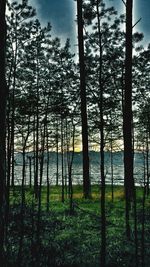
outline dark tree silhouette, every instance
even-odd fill
[[[149,196],[149,151],[150,129],[149,64],[150,47],[140,53],[132,58],[132,49],[141,38],[138,33],[132,34],[132,1],[123,1],[127,6],[126,34],[120,30],[125,18],[124,14],[118,17],[117,12],[113,7],[106,8],[104,0],[77,0],[78,16],[79,62],[77,65],[70,50],[70,43],[68,38],[64,47],[59,38],[52,39],[50,35],[50,24],[43,28],[38,20],[33,18],[34,10],[28,4],[28,0],[22,0],[21,3],[14,2],[10,4],[9,14],[6,18],[7,27],[6,66],[6,75],[5,70],[5,7],[0,9],[0,38],[0,64],[0,167],[0,262],[2,266],[91,266],[133,266],[149,266],[148,234],[149,230],[148,214]],[[133,156],[134,148],[138,147],[143,154],[143,170],[140,164],[141,153],[135,152],[135,173],[139,169],[136,181],[143,186],[143,196],[141,187],[137,189],[137,207],[136,203],[136,189],[133,176]],[[124,181],[121,174],[122,160],[122,148],[122,130],[124,130],[125,158],[124,156],[125,170],[126,210],[124,208],[125,199],[122,186]],[[80,166],[83,154],[83,192],[80,186]],[[76,153],[82,133],[83,152]],[[5,168],[5,108],[7,112],[6,121],[6,171]],[[92,199],[81,200],[82,192],[85,198],[91,197],[91,185],[92,181]],[[93,151],[89,150],[94,148],[99,149],[100,157]],[[125,235],[125,211],[128,241]],[[91,182],[89,175],[89,157]],[[7,89],[9,94],[7,99]]]
[[[98,28],[98,32],[99,52],[99,79],[100,99],[100,160],[101,158],[100,166],[101,186],[101,255],[100,259],[101,265],[103,267],[105,266],[106,258],[106,224],[105,205],[105,182],[104,163],[104,109],[103,97],[104,91],[102,80],[103,62],[102,38],[101,37],[101,23],[100,18],[99,1],[97,0],[96,3],[97,22]]]
[[[132,17],[133,1],[129,0],[127,0],[126,3],[126,45],[125,66],[125,79],[124,98],[123,119],[123,124],[124,146],[124,167],[125,183],[126,205],[126,226],[127,236],[130,237],[130,223],[129,225],[130,208],[131,202],[134,198],[134,187],[133,166],[133,133],[132,124],[133,120],[132,107],[132,26],[133,28],[132,21]]]
[[[2,265],[3,265],[4,243],[4,212],[5,192],[5,141],[5,130],[6,124],[5,126],[6,109],[6,105],[7,89],[5,77],[5,57],[6,37],[6,26],[5,17],[6,1],[4,0],[0,0],[0,260]]]
[[[84,53],[84,48],[83,29],[83,25],[82,6],[82,0],[77,0],[77,10],[78,30],[78,37],[79,55],[80,75],[80,89],[81,105],[81,109],[82,129],[82,138],[83,158],[83,184],[84,196],[85,198],[89,198],[91,194],[90,183],[89,168],[89,164],[88,145],[88,127],[87,118],[86,91],[85,72]]]

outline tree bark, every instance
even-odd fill
[[[50,188],[49,173],[49,166],[50,162],[49,149],[49,144],[48,131],[48,127],[46,127],[46,141],[47,155],[47,167],[46,171],[47,179],[47,199],[46,208],[47,212],[49,212],[50,198]]]
[[[104,90],[104,86],[102,80],[102,71],[103,63],[102,58],[103,54],[102,45],[101,26],[100,18],[99,5],[99,1],[97,0],[96,5],[97,16],[98,28],[99,48],[99,77],[100,97],[100,160],[100,165],[101,185],[101,251],[100,262],[102,267],[105,267],[106,263],[106,214],[105,191],[105,179],[104,166],[105,162],[104,149],[105,144],[104,141],[104,104],[103,100]]]
[[[61,169],[62,173],[62,194],[61,199],[63,203],[65,199],[64,192],[64,188],[65,190],[64,185],[64,140],[63,125],[63,118],[61,118],[61,163],[62,171]]]
[[[126,206],[126,229],[127,237],[130,238],[130,227],[129,223],[130,209],[131,202],[134,198],[134,187],[133,166],[133,146],[132,142],[133,138],[132,129],[133,116],[132,111],[132,17],[133,1],[131,0],[127,0],[126,3],[126,48],[125,69],[125,81],[124,102],[123,123],[124,146],[124,174],[125,184]]]
[[[89,164],[88,145],[88,132],[87,113],[87,108],[86,91],[85,72],[84,53],[84,48],[83,29],[83,25],[82,6],[82,0],[77,0],[77,11],[78,31],[78,36],[79,56],[80,76],[80,91],[81,105],[81,109],[82,129],[82,140],[83,160],[83,185],[84,197],[86,198],[90,198],[91,196],[91,188],[89,172]]]
[[[3,266],[4,254],[4,214],[5,194],[5,186],[6,166],[5,157],[6,159],[5,150],[5,146],[6,126],[6,121],[5,123],[6,117],[6,108],[7,88],[5,76],[5,58],[6,38],[6,23],[5,19],[6,1],[4,0],[0,0],[0,261]]]
[[[58,126],[59,128],[58,123],[58,118],[57,118],[56,133],[56,186],[58,186],[59,174],[59,133]]]

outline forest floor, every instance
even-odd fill
[[[6,266],[22,266],[27,267],[31,266],[54,267],[96,267],[100,266],[101,229],[100,194],[98,185],[92,185],[92,199],[83,199],[82,186],[73,186],[73,204],[74,210],[70,214],[69,201],[70,203],[66,190],[65,193],[65,200],[63,204],[61,201],[61,186],[51,186],[50,191],[50,196],[49,211],[47,211],[47,203],[46,186],[42,191],[42,204],[40,214],[38,208],[38,202],[33,199],[33,189],[26,188],[25,193],[25,205],[21,210],[21,189],[18,185],[11,191],[10,202],[10,208],[6,246],[7,262]],[[131,229],[131,236],[129,241],[126,237],[125,206],[124,188],[120,186],[114,186],[114,199],[112,202],[112,197],[111,186],[106,186],[106,256],[107,266],[120,267],[134,267],[141,266],[150,267],[150,196],[146,196],[144,203],[144,189],[138,187],[136,190],[137,216],[137,247],[135,240],[135,223],[134,208],[131,209],[131,215],[130,219]]]

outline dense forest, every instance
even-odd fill
[[[125,8],[125,15],[113,7],[107,6],[107,0],[76,0],[76,19],[77,36],[76,43],[78,50],[77,54],[72,53],[72,42],[68,39],[63,43],[59,37],[54,37],[51,33],[52,25],[49,23],[44,27],[37,17],[35,8],[29,5],[28,0],[10,2],[5,0],[0,0],[0,256],[1,266],[8,266],[93,267],[132,267],[150,267],[150,202],[149,189],[150,185],[149,154],[150,128],[150,74],[150,44],[142,45],[145,36],[135,30],[140,20],[133,22],[133,0],[122,0]],[[115,164],[114,164],[116,152],[123,153],[123,182],[116,184],[114,180]],[[90,152],[96,150],[99,158],[98,167],[98,181],[94,183],[90,173],[91,159]],[[82,167],[82,178],[79,183],[75,182],[74,177],[78,170],[73,174],[77,152],[81,154],[79,160]],[[136,179],[135,171],[137,163],[134,158],[137,153],[142,159],[140,177]],[[20,157],[21,166],[16,175],[17,157]],[[110,165],[109,180],[106,162],[106,157]],[[52,161],[55,166],[54,177],[52,181]]]

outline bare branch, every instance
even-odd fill
[[[131,27],[133,28],[140,22],[142,18],[141,18]]]
[[[123,3],[126,7],[126,4],[124,0],[122,0]]]

